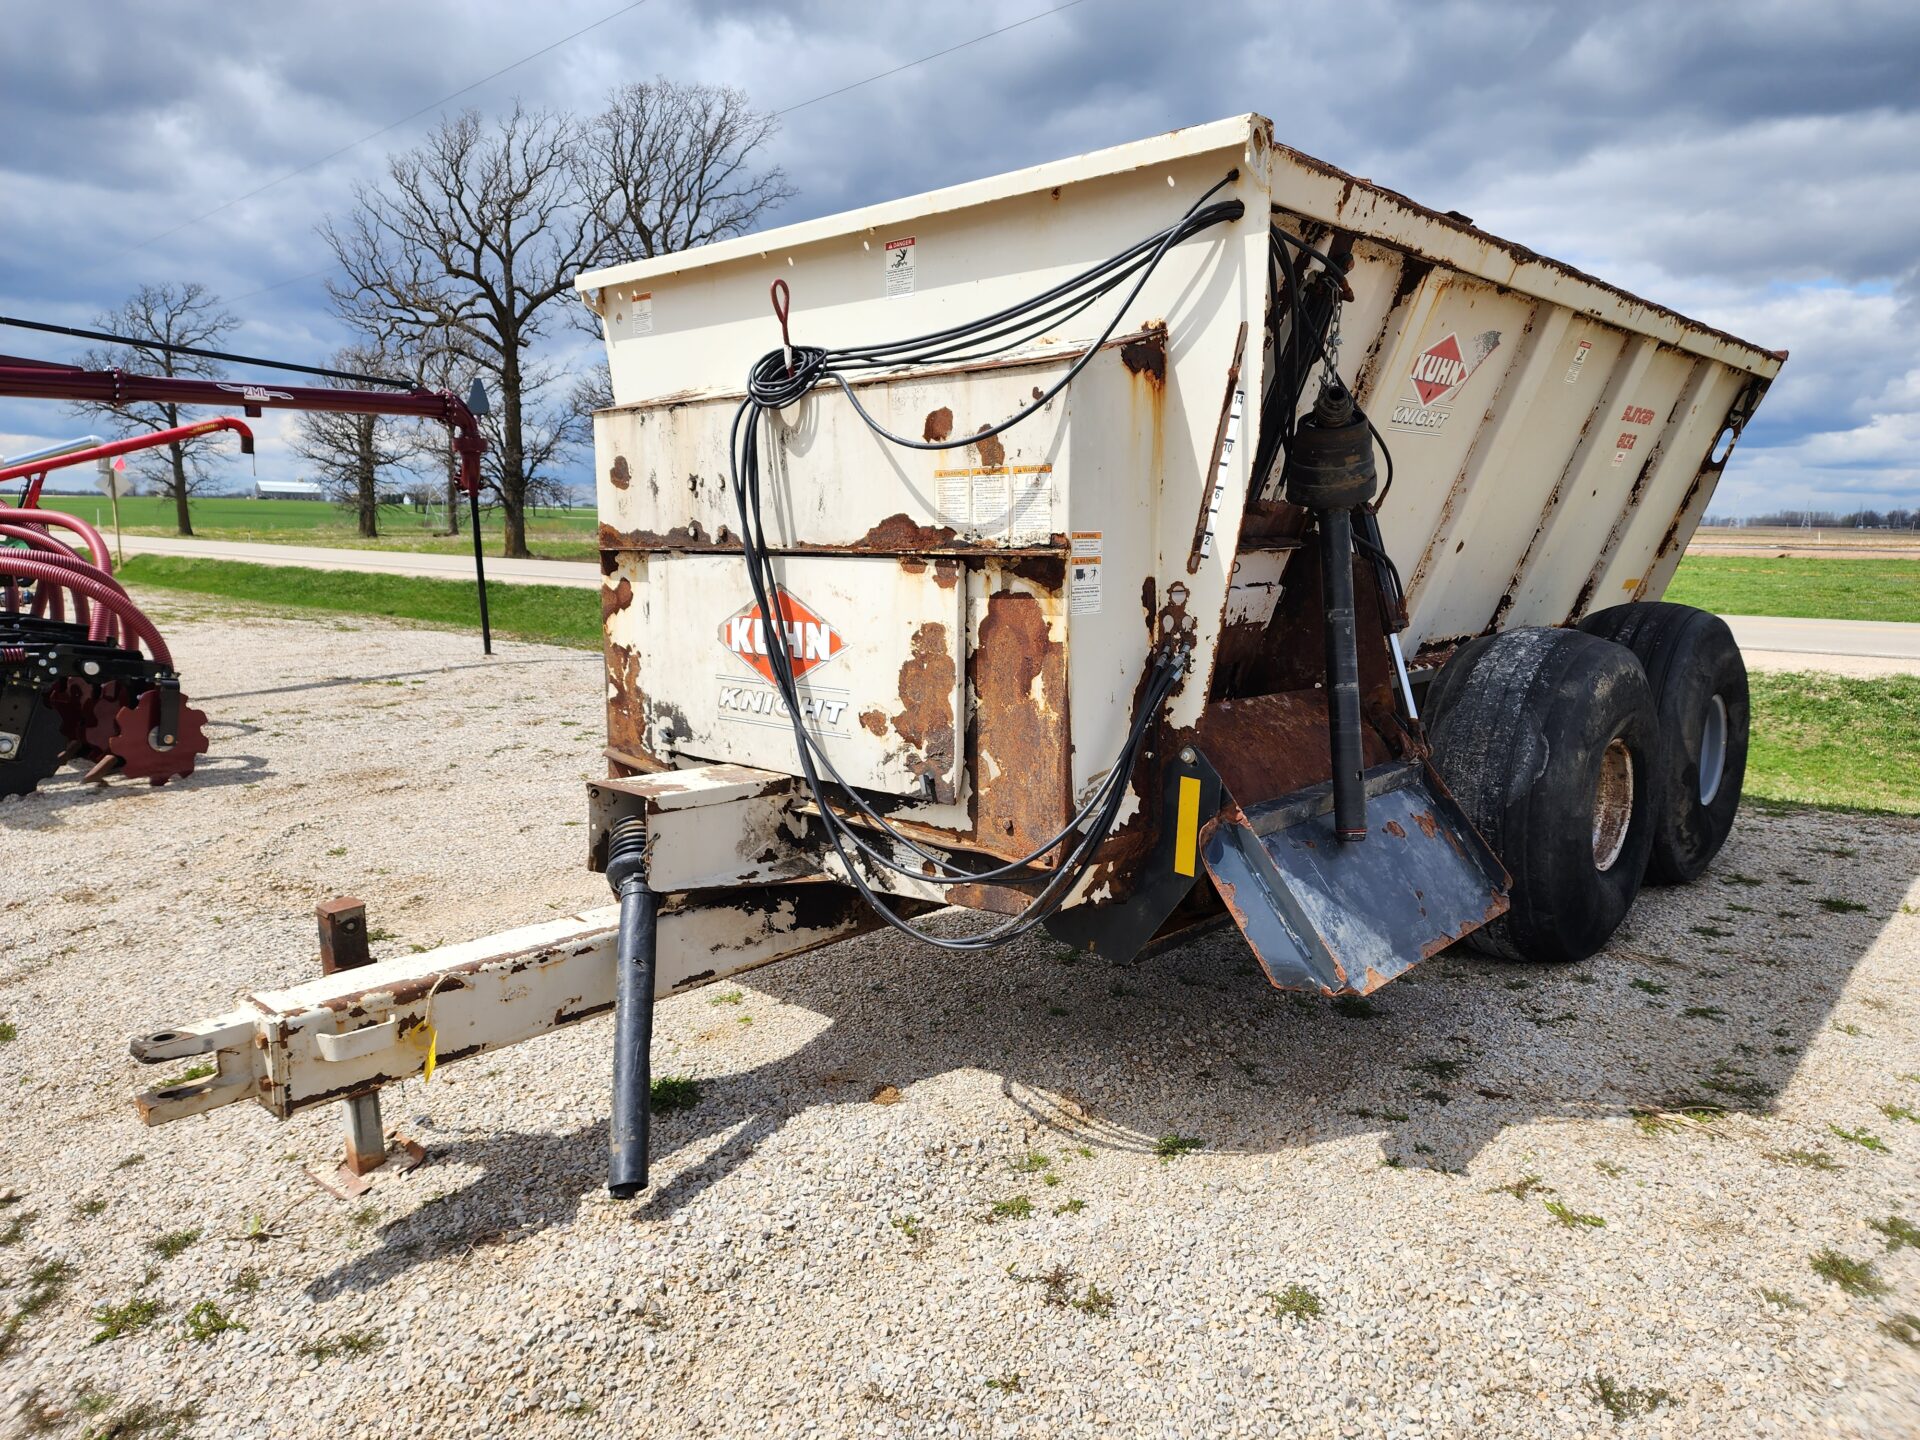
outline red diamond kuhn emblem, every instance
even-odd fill
[[[845,648],[845,642],[833,626],[784,588],[776,588],[773,600],[778,612],[794,677],[798,680],[815,668],[830,661]],[[767,628],[759,604],[751,603],[721,624],[718,635],[723,645],[770,683],[775,678],[769,657]]]
[[[1441,395],[1458,386],[1466,378],[1467,366],[1461,353],[1456,334],[1450,334],[1417,357],[1412,374],[1414,386],[1422,405],[1429,405]]]
[[[1420,405],[1426,408],[1462,385],[1498,346],[1501,338],[1499,331],[1486,331],[1474,337],[1464,352],[1456,333],[1450,333],[1417,356],[1412,368],[1411,377]]]

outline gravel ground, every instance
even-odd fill
[[[213,754],[187,783],[90,791],[68,777],[0,810],[8,876],[0,907],[0,1049],[18,1076],[0,1183],[0,1428],[74,1436],[201,1436],[765,1435],[1910,1436],[1920,1425],[1920,999],[1920,821],[1749,811],[1711,876],[1689,890],[1649,892],[1608,954],[1565,970],[1442,956],[1365,1003],[1331,1004],[1269,992],[1231,935],[1119,970],[1035,944],[990,957],[943,956],[873,935],[660,1006],[655,1071],[697,1079],[698,1104],[656,1120],[655,1191],[624,1205],[601,1192],[610,1025],[600,1020],[388,1091],[387,1115],[430,1148],[430,1164],[342,1203],[303,1176],[339,1154],[337,1114],[278,1124],[251,1105],[149,1132],[126,1099],[155,1076],[126,1059],[125,1037],[314,972],[311,905],[341,891],[365,897],[384,954],[604,904],[604,883],[582,870],[581,781],[600,770],[596,659],[512,643],[483,663],[470,637],[170,605],[172,634],[196,699],[213,717]]]

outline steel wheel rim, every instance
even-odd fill
[[[1710,805],[1716,797],[1725,773],[1728,732],[1728,716],[1724,698],[1716,694],[1711,699],[1702,731],[1699,758],[1699,792],[1701,805]]]
[[[1634,769],[1631,754],[1624,740],[1615,737],[1608,745],[1602,756],[1593,799],[1592,838],[1593,859],[1596,870],[1604,873],[1612,868],[1623,851],[1632,820],[1634,799]]]

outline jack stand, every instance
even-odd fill
[[[340,1199],[356,1198],[371,1189],[377,1180],[390,1179],[414,1169],[426,1159],[424,1147],[395,1133],[391,1146],[383,1124],[379,1086],[349,1096],[344,1102],[345,1150],[343,1162],[330,1173],[309,1167],[307,1173],[319,1186]],[[372,964],[363,903],[355,898],[342,896],[316,906],[322,973],[327,975]]]

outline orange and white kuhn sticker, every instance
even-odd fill
[[[1411,433],[1435,433],[1442,429],[1453,412],[1442,403],[1452,398],[1470,379],[1480,366],[1499,346],[1502,332],[1489,329],[1463,343],[1455,332],[1450,332],[1416,356],[1407,377],[1410,389],[1395,404],[1389,420],[1390,428]]]

